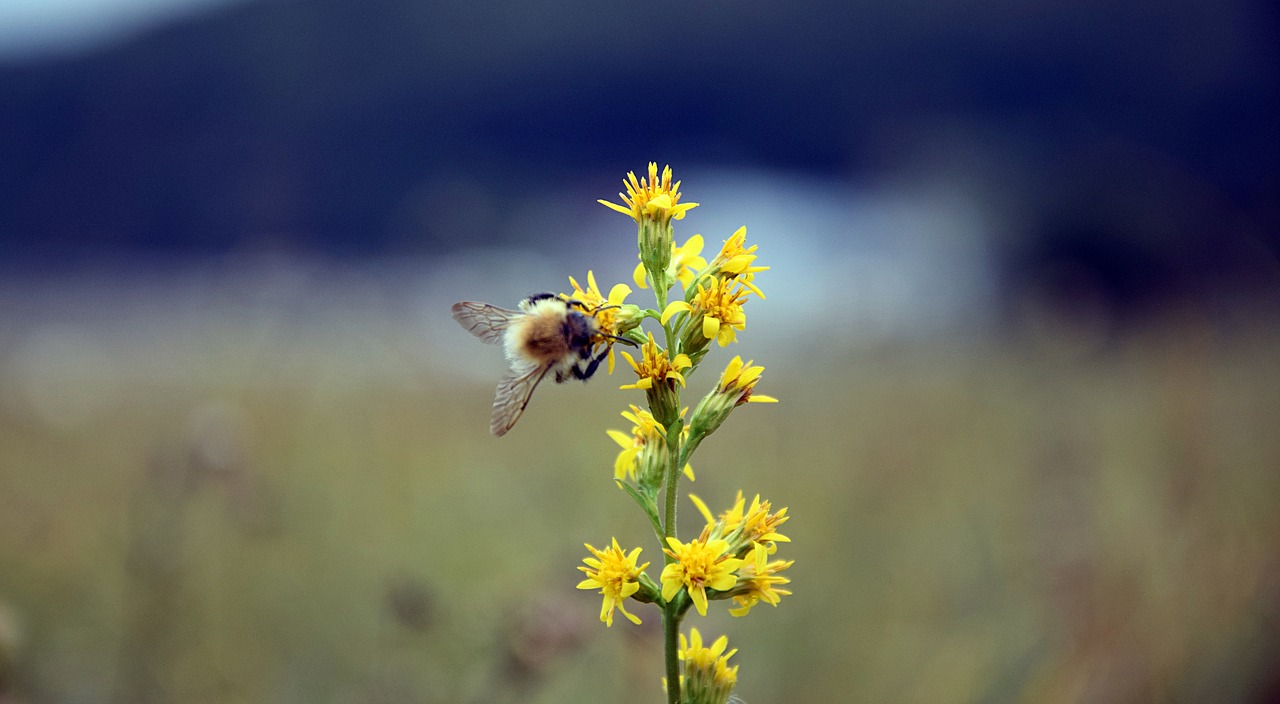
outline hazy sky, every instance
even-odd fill
[[[116,40],[161,22],[240,0],[3,0],[0,4],[0,60],[30,58],[79,51]]]

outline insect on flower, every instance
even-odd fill
[[[590,308],[578,300],[567,300],[551,293],[538,293],[520,302],[517,310],[508,310],[484,303],[467,301],[456,303],[452,308],[453,317],[465,328],[486,343],[503,346],[510,368],[498,383],[490,423],[491,433],[501,436],[511,429],[522,414],[539,382],[550,372],[554,371],[556,383],[577,379],[585,381],[593,375],[615,340],[635,346],[635,342],[603,332],[594,315],[605,306]]]

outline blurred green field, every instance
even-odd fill
[[[322,373],[302,384],[234,371],[180,384],[131,382],[68,424],[49,423],[20,400],[11,375],[0,388],[0,699],[13,702],[655,702],[661,699],[658,612],[638,606],[644,626],[598,624],[599,596],[575,590],[583,542],[644,545],[643,560],[661,560],[643,518],[611,481],[614,446],[603,430],[624,427],[617,413],[639,397],[606,380],[541,389],[519,427],[500,440],[485,433],[492,385],[431,375],[406,383]],[[957,342],[835,350],[804,344],[765,376],[760,388],[783,403],[742,408],[697,454],[694,491],[721,510],[739,488],[789,507],[793,596],[737,620],[719,611],[687,620],[706,634],[727,633],[741,668],[738,695],[746,702],[1079,702],[1262,701],[1275,694],[1280,656],[1280,337],[1260,326],[1226,332],[1186,321],[1139,330],[1110,345],[1081,351],[1068,340]],[[697,513],[685,502],[682,535],[696,533]],[[712,382],[706,370],[690,381],[697,394]]]

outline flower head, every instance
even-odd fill
[[[690,423],[697,437],[701,438],[715,431],[727,418],[735,407],[747,403],[777,403],[777,398],[753,392],[764,370],[763,366],[754,366],[753,361],[743,362],[740,356],[735,356],[727,365],[716,387],[701,400],[695,410]]]
[[[736,397],[735,405],[754,402],[778,402],[775,397],[754,394],[754,388],[764,370],[763,366],[753,366],[753,360],[743,363],[740,356],[735,356],[729,363],[721,377],[716,392],[732,397]]]
[[[685,379],[682,371],[693,366],[689,356],[682,353],[670,359],[666,350],[659,347],[650,332],[647,342],[641,347],[641,359],[638,363],[626,351],[620,352],[632,367],[639,377],[635,383],[620,386],[621,389],[640,389],[645,391],[651,408],[660,423],[667,426],[677,418],[678,396],[675,391],[676,383],[684,387]]]
[[[686,589],[700,615],[706,616],[707,600],[706,589],[724,591],[732,588],[737,582],[735,572],[744,561],[727,554],[729,543],[720,539],[705,541],[697,539],[685,544],[674,537],[668,537],[667,542],[670,547],[664,551],[676,561],[666,565],[661,576],[663,600],[671,601],[682,588]]]
[[[630,216],[639,223],[646,219],[665,223],[673,219],[678,220],[683,219],[688,210],[697,207],[697,203],[680,203],[679,181],[672,183],[672,171],[669,165],[664,167],[660,178],[656,162],[650,162],[648,166],[648,176],[637,179],[635,172],[629,172],[623,181],[626,192],[618,194],[624,205],[620,205],[601,199],[597,202],[616,211]]]
[[[763,300],[764,294],[752,283],[756,272],[767,271],[770,267],[752,265],[758,256],[754,253],[759,245],[745,246],[746,227],[742,226],[728,239],[724,241],[721,250],[708,266],[703,270],[702,277],[718,277],[736,281],[748,288]]]
[[[738,617],[746,615],[754,605],[762,601],[776,607],[782,596],[792,594],[789,590],[777,588],[790,582],[788,578],[777,575],[791,566],[795,561],[768,560],[769,550],[761,543],[752,543],[752,549],[749,558],[739,571],[739,580],[733,598],[738,607],[729,610],[733,616]]]
[[[580,302],[595,320],[603,334],[595,336],[592,340],[593,345],[604,343],[609,346],[608,363],[608,370],[611,375],[615,367],[615,357],[610,336],[619,336],[638,325],[638,318],[633,315],[623,315],[625,308],[639,308],[624,304],[625,299],[631,292],[630,286],[621,283],[617,284],[611,289],[608,297],[603,296],[598,287],[592,271],[588,271],[587,284],[585,289],[571,276],[569,280],[574,290],[566,299]]]
[[[656,489],[662,480],[667,458],[666,431],[649,412],[631,404],[630,411],[623,411],[621,415],[633,424],[631,435],[617,430],[607,430],[608,435],[622,448],[614,461],[615,479],[620,480],[627,478]],[[691,466],[686,463],[683,473],[693,481],[694,475]],[[685,434],[689,431],[686,425]]]
[[[698,629],[692,628],[688,638],[680,634],[678,656],[682,663],[684,674],[681,679],[682,689],[682,700],[688,704],[726,704],[737,681],[738,665],[729,666],[728,661],[738,650],[734,649],[727,652],[727,636],[721,636],[709,646],[705,646]]]
[[[599,619],[611,628],[615,608],[629,620],[636,624],[640,624],[642,620],[625,610],[624,601],[639,590],[638,576],[650,563],[637,566],[636,561],[642,549],[637,547],[625,555],[614,537],[611,547],[600,551],[589,544],[584,545],[595,557],[584,558],[585,567],[577,567],[589,577],[576,586],[580,589],[599,589],[604,598]]]
[[[713,339],[723,348],[736,339],[736,332],[745,329],[746,321],[743,305],[752,291],[731,279],[718,278],[708,279],[704,277],[689,295],[689,301],[674,301],[662,312],[661,321],[664,325],[677,313],[687,313],[689,317],[683,324],[683,331],[681,335],[681,348],[692,354],[704,350]]]
[[[760,498],[757,493],[748,508],[743,495],[739,490],[732,507],[714,519],[705,503],[695,495],[690,494],[690,498],[707,522],[700,536],[701,540],[724,539],[730,544],[730,555],[743,556],[747,550],[758,544],[766,548],[769,555],[777,551],[776,542],[790,542],[790,538],[778,532],[777,528],[789,519],[786,506],[771,514],[771,502]]]
[[[638,225],[637,241],[642,267],[657,290],[666,291],[674,280],[667,274],[672,258],[673,243],[672,220],[681,220],[697,203],[680,203],[679,182],[673,182],[670,166],[664,168],[659,178],[656,162],[650,162],[647,178],[637,179],[633,171],[624,180],[625,193],[619,193],[623,206],[603,200],[597,201],[607,207],[631,216]]]
[[[639,378],[635,383],[621,386],[620,389],[640,389],[647,390],[653,388],[655,384],[679,382],[683,387],[685,380],[681,370],[691,367],[691,363],[687,355],[679,354],[673,359],[669,359],[666,350],[658,347],[651,332],[647,341],[642,347],[641,361],[637,363],[627,352],[623,351],[623,355],[634,369]]]

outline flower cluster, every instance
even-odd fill
[[[700,498],[690,495],[706,522],[698,537],[681,541],[676,531],[676,502],[681,475],[693,479],[690,457],[700,444],[719,429],[736,409],[748,403],[777,402],[775,398],[755,392],[765,368],[735,355],[690,415],[680,398],[709,350],[734,344],[747,327],[746,308],[753,299],[765,299],[755,277],[770,267],[757,265],[757,245],[747,243],[745,226],[734,232],[710,260],[703,256],[704,238],[697,234],[676,245],[672,226],[698,204],[681,202],[680,181],[673,181],[671,169],[650,163],[645,177],[628,174],[618,203],[598,201],[636,221],[639,264],[632,275],[638,288],[653,290],[657,307],[645,310],[625,301],[632,287],[617,283],[605,297],[589,271],[585,288],[570,278],[574,292],[564,297],[577,302],[596,319],[604,341],[621,338],[639,345],[636,355],[620,352],[637,377],[620,389],[643,391],[648,408],[632,405],[622,413],[632,430],[607,430],[608,435],[620,448],[613,465],[614,479],[646,514],[662,550],[663,566],[657,582],[644,572],[649,563],[637,565],[640,547],[625,553],[615,538],[605,551],[590,546],[579,588],[596,590],[604,597],[599,618],[611,626],[615,610],[636,624],[640,619],[623,607],[628,600],[653,604],[662,611],[667,647],[667,693],[670,704],[724,704],[737,681],[737,666],[728,666],[727,638],[720,636],[708,648],[695,628],[687,637],[678,630],[682,619],[690,609],[705,617],[712,602],[726,601],[731,615],[744,616],[760,601],[777,607],[790,581],[784,574],[793,561],[772,558],[780,544],[790,540],[778,530],[788,519],[787,508],[775,509],[758,495],[748,504],[741,491],[728,509],[715,517]],[[655,328],[647,331],[640,326],[648,319]]]
[[[725,704],[730,701],[732,691],[737,681],[738,665],[728,666],[728,660],[736,653],[737,649],[726,652],[728,641],[726,636],[722,636],[709,646],[704,646],[701,634],[693,627],[688,638],[680,633],[678,656],[685,672],[680,678],[681,690],[683,694],[681,701],[687,704]]]

